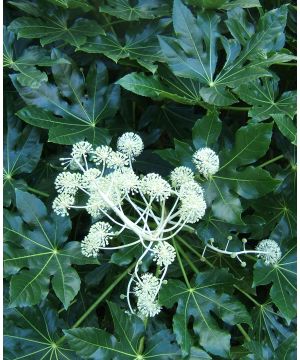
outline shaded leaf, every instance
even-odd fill
[[[49,141],[61,144],[72,144],[81,140],[85,139],[89,141],[93,144],[109,144],[110,138],[108,130],[103,127],[98,127],[97,125],[102,125],[105,120],[115,115],[119,105],[119,87],[116,85],[109,85],[106,67],[100,62],[95,62],[90,67],[85,81],[83,74],[78,71],[74,65],[55,65],[53,69],[56,85],[48,83],[44,84],[36,91],[26,87],[22,87],[17,83],[14,75],[11,76],[14,85],[28,106],[18,111],[17,115],[24,121],[32,125],[44,128],[49,129]],[[53,57],[58,57],[62,55],[58,52],[54,52]],[[69,99],[69,103],[64,99]]]
[[[145,328],[142,320],[134,315],[128,315],[115,304],[110,302],[109,306],[112,316],[114,324],[114,332],[116,337],[101,329],[93,328],[84,328],[68,330],[65,331],[66,337],[72,349],[84,358],[96,359],[100,358],[104,360],[113,358],[122,360],[129,359],[138,358],[139,354],[144,359],[156,357],[163,360],[179,359],[179,353],[177,345],[173,344],[173,337],[168,330],[163,330],[154,335],[146,337],[145,348],[141,353],[139,350],[139,345],[141,338],[145,333]]]
[[[16,206],[20,215],[10,213],[6,212],[4,229],[6,233],[6,238],[8,242],[8,247],[13,246],[17,241],[18,247],[12,252],[8,252],[3,263],[8,266],[8,272],[13,265],[15,275],[11,277],[10,290],[10,306],[14,307],[18,306],[23,307],[38,304],[48,296],[50,280],[55,293],[66,309],[78,292],[80,287],[80,279],[77,273],[71,266],[73,264],[88,264],[99,263],[96,259],[85,258],[80,254],[80,242],[71,242],[66,244],[68,233],[71,228],[70,220],[54,215],[48,216],[46,207],[41,201],[33,195],[17,190],[16,193]]]
[[[194,282],[187,286],[178,280],[169,280],[167,284],[161,289],[159,297],[161,304],[168,307],[172,307],[174,303],[178,304],[173,320],[173,328],[176,338],[182,349],[183,355],[187,355],[190,351],[192,340],[188,325],[191,316],[194,318],[193,329],[201,346],[207,351],[215,355],[227,357],[230,347],[230,335],[225,329],[221,328],[213,316],[212,313],[225,322],[232,325],[243,322],[250,324],[252,323],[245,307],[231,296],[225,293],[226,285],[232,282],[232,277],[224,269],[203,272],[197,276]]]
[[[255,59],[260,51],[267,53],[273,50],[280,50],[284,44],[284,35],[283,31],[286,21],[287,10],[285,6],[267,13],[260,19],[254,34],[245,44],[242,50],[238,40],[228,39],[221,35],[219,31],[219,25],[220,18],[215,14],[207,12],[200,14],[195,18],[188,8],[184,6],[180,0],[174,0],[173,21],[176,38],[159,36],[160,44],[168,65],[176,76],[198,80],[203,86],[200,91],[203,100],[211,104],[220,106],[229,105],[236,102],[236,98],[228,91],[227,87],[233,88],[245,82],[264,76],[270,75],[268,71],[263,68],[264,64],[263,58],[254,64],[250,63],[246,64],[247,61]],[[217,46],[219,38],[226,52],[227,58],[222,70],[216,75],[216,67],[218,59]]]
[[[23,129],[21,122],[19,121],[10,113],[11,109],[7,115],[7,127],[4,135],[3,162],[3,173],[4,171],[3,184],[4,204],[7,208],[15,198],[15,188],[26,189],[27,185],[25,181],[21,176],[23,174],[30,174],[35,168],[39,162],[43,146],[40,142],[39,132],[34,128],[27,126]]]
[[[141,19],[153,19],[155,18],[169,15],[171,11],[168,1],[154,0],[138,0],[135,5],[131,5],[131,2],[128,0],[106,0],[106,4],[100,6],[99,11],[123,19],[127,21],[135,21]]]
[[[296,314],[296,255],[295,246],[285,252],[279,262],[273,266],[266,266],[261,259],[257,262],[254,268],[254,279],[253,286],[264,285],[271,283],[273,284],[270,291],[270,295],[273,301],[288,321],[290,321]]]
[[[94,38],[90,38],[84,45],[79,47],[79,50],[89,53],[94,53],[103,54],[116,62],[117,62],[121,59],[129,58],[131,60],[135,60],[143,67],[144,67],[153,73],[157,70],[157,65],[153,64],[156,61],[162,61],[162,55],[157,38],[157,34],[159,34],[169,25],[170,21],[169,19],[162,19],[158,21],[152,21],[151,23],[136,25],[125,32],[123,39],[110,32],[105,36],[98,36]]]
[[[27,38],[31,39],[38,38],[42,46],[43,46],[56,41],[62,41],[74,46],[78,47],[82,45],[86,42],[87,38],[101,34],[105,34],[102,28],[96,21],[82,18],[78,18],[70,25],[68,22],[68,13],[56,11],[52,16],[43,16],[43,18],[27,17],[20,17],[12,21],[9,26],[8,29],[18,35],[18,38]]]

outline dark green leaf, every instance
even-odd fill
[[[6,221],[4,229],[7,235],[9,243],[17,243],[21,251],[17,250],[13,253],[8,253],[4,261],[8,266],[8,272],[12,265],[18,268],[19,272],[12,277],[10,287],[10,305],[14,307],[19,306],[23,307],[38,304],[46,297],[49,291],[50,278],[55,293],[66,309],[79,290],[80,286],[80,279],[77,273],[71,266],[71,264],[77,264],[76,258],[78,256],[81,264],[99,263],[94,259],[83,258],[79,251],[73,251],[81,247],[79,242],[71,242],[66,244],[68,233],[71,228],[70,219],[59,217],[54,215],[48,216],[46,208],[42,202],[33,195],[17,190],[16,193],[16,205],[20,215],[7,213],[5,219]],[[68,249],[72,245],[72,252]],[[23,225],[21,219],[24,221]]]
[[[57,12],[50,17],[44,16],[44,19],[31,17],[20,17],[12,21],[9,26],[8,29],[18,35],[18,38],[28,38],[30,39],[39,38],[42,46],[46,45],[55,41],[62,41],[74,46],[78,47],[84,44],[88,37],[96,36],[99,34],[105,34],[102,28],[96,21],[82,18],[78,18],[70,26],[68,23],[68,16],[62,12]]]
[[[245,63],[256,58],[261,51],[267,53],[273,50],[280,50],[284,44],[284,35],[283,31],[286,21],[287,10],[286,6],[267,13],[260,19],[255,32],[245,43],[242,50],[238,41],[226,38],[220,34],[219,26],[220,18],[215,14],[209,12],[199,13],[196,19],[188,8],[184,6],[180,0],[174,0],[173,21],[176,38],[161,36],[159,38],[161,47],[169,66],[175,75],[199,81],[203,86],[200,90],[200,95],[208,103],[220,106],[229,105],[236,102],[235,98],[225,87],[234,87],[251,80],[271,74],[264,68],[265,64],[263,59],[255,63]],[[217,46],[219,38],[227,54],[227,58],[222,70],[216,75],[216,66],[218,61]]]
[[[5,135],[4,133],[3,166],[4,175],[3,179],[4,195],[4,205],[8,207],[15,198],[15,188],[26,188],[27,186],[26,181],[19,176],[25,173],[29,175],[35,168],[40,158],[43,146],[40,142],[40,137],[37,129],[27,126],[23,129],[21,122],[9,113],[7,120],[7,127]]]
[[[62,332],[58,326],[58,320],[57,311],[48,303],[43,303],[41,306],[27,307],[23,309],[14,308],[5,310],[6,321],[4,329],[4,358],[8,360],[14,360],[22,358],[29,358],[33,360],[45,360],[56,359],[61,360],[66,359],[75,360],[79,360],[74,351],[64,342],[57,344],[58,340],[62,336]]]
[[[135,21],[141,19],[153,19],[155,18],[169,15],[171,11],[168,0],[138,0],[135,5],[131,5],[131,2],[128,0],[106,0],[107,5],[100,6],[99,10],[110,15],[123,19],[127,21]]]
[[[136,25],[125,33],[124,38],[120,39],[114,34],[110,33],[105,36],[100,36],[90,39],[82,46],[78,49],[88,53],[94,53],[103,54],[116,62],[122,59],[128,58],[132,60],[136,60],[139,64],[153,73],[156,71],[158,65],[152,64],[156,61],[162,61],[162,55],[157,38],[157,34],[159,34],[167,27],[170,22],[168,19],[162,19],[158,21],[152,21],[152,23]]]
[[[94,144],[109,144],[110,138],[108,130],[102,127],[96,126],[99,124],[103,125],[103,122],[114,115],[118,109],[119,103],[119,87],[116,85],[108,85],[107,69],[102,62],[95,62],[90,67],[89,71],[85,80],[83,75],[72,65],[55,65],[53,69],[56,85],[48,83],[42,85],[38,90],[22,87],[17,83],[14,75],[11,76],[13,83],[26,103],[30,106],[21,109],[17,114],[21,119],[33,125],[49,129],[49,141],[61,144],[72,144],[78,141],[85,139]],[[56,51],[52,56],[56,58],[62,55]],[[69,98],[70,104],[64,99]]]
[[[165,306],[172,307],[174,303],[178,303],[176,314],[173,319],[173,328],[177,341],[180,345],[184,355],[188,354],[190,350],[192,340],[188,327],[189,320],[191,316],[194,318],[193,327],[194,332],[199,340],[199,344],[207,351],[215,355],[227,357],[230,347],[230,334],[224,329],[219,326],[212,314],[213,313],[225,322],[232,325],[243,322],[250,324],[252,323],[245,307],[231,296],[223,292],[225,285],[233,281],[231,277],[225,270],[211,270],[198,275],[191,286],[187,286],[178,280],[169,280],[167,285],[163,287],[160,293],[160,302]]]
[[[66,336],[71,348],[84,358],[107,360],[113,358],[120,360],[133,359],[150,359],[154,357],[164,360],[179,359],[179,352],[177,347],[173,342],[173,336],[166,330],[161,331],[154,335],[146,339],[145,348],[142,352],[138,351],[141,338],[145,333],[143,321],[135,315],[128,315],[123,311],[115,303],[109,303],[110,310],[113,318],[114,326],[114,330],[116,337],[101,329],[93,328],[88,328],[74,329],[65,331]]]
[[[264,120],[279,114],[285,115],[292,119],[296,112],[296,92],[292,91],[284,92],[279,98],[278,93],[279,92],[278,85],[278,80],[274,77],[270,79],[262,79],[255,82],[251,82],[240,85],[235,91],[242,100],[253,106],[249,112],[249,115],[255,119],[253,120],[259,121]]]
[[[296,314],[296,255],[295,246],[285,252],[279,262],[273,266],[266,266],[261,259],[256,263],[254,273],[254,286],[264,285],[271,283],[273,284],[270,292],[270,295],[273,301],[285,317],[289,322]]]

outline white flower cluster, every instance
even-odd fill
[[[206,147],[207,148],[202,148],[196,151],[194,155],[193,156],[193,161],[200,174],[202,174],[205,178],[209,178],[210,176],[215,174],[219,169],[219,158],[217,154],[211,149]]]
[[[281,250],[278,244],[273,240],[269,239],[265,239],[265,240],[260,241],[256,248],[257,252],[262,252],[256,256],[264,260],[265,264],[268,265],[275,265],[280,259],[282,255]]]
[[[97,222],[91,226],[89,233],[82,242],[82,254],[88,257],[97,257],[100,249],[105,247],[109,243],[108,240],[113,237],[112,227],[109,223],[105,222]]]
[[[175,168],[170,175],[170,182],[162,178],[159,174],[149,173],[143,176],[137,175],[133,168],[135,158],[141,154],[144,148],[143,142],[140,136],[130,131],[122,135],[117,141],[117,151],[106,145],[94,147],[86,141],[81,141],[73,146],[70,157],[60,159],[66,171],[59,174],[55,181],[55,185],[58,195],[53,203],[53,209],[58,215],[66,216],[71,209],[84,209],[91,215],[95,222],[91,227],[89,232],[82,241],[82,254],[88,257],[97,257],[102,249],[119,249],[138,244],[145,250],[137,262],[132,276],[129,282],[126,296],[129,308],[133,312],[130,297],[133,293],[135,297],[138,314],[143,317],[153,316],[160,312],[161,308],[157,301],[157,296],[169,266],[173,263],[176,257],[176,249],[167,242],[189,223],[193,224],[202,219],[206,210],[206,204],[202,187],[195,181],[193,172],[190,168],[183,166]],[[218,157],[211,149],[205,148],[197,151],[192,158],[196,167],[204,177],[208,177],[216,172],[219,167]],[[147,273],[140,275],[140,266],[144,257],[150,253],[159,270],[159,277]],[[125,230],[129,230],[135,234],[138,240],[118,246],[113,247],[109,246],[110,239],[119,235]],[[136,285],[131,292],[131,285],[134,280]]]
[[[134,294],[137,298],[137,307],[139,312],[142,317],[152,317],[156,315],[160,312],[161,308],[158,303],[156,299],[160,286],[160,280],[151,273],[146,273],[141,276],[138,282],[133,291]]]

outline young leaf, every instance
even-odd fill
[[[278,85],[279,79],[274,76],[273,78],[269,79],[267,78],[243,84],[238,87],[235,92],[245,102],[253,106],[249,112],[249,115],[254,118],[255,121],[261,121],[277,115],[285,115],[292,119],[296,112],[296,91],[291,91],[285,92],[279,97],[279,92]]]

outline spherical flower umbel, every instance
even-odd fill
[[[91,156],[93,163],[94,161],[96,165],[99,165],[108,162],[106,161],[110,158],[111,154],[113,151],[109,146],[103,145],[102,146],[98,146],[93,152],[92,150],[92,156]]]
[[[206,204],[204,198],[201,196],[190,195],[192,196],[188,196],[183,199],[179,210],[181,219],[188,223],[195,223],[197,222],[204,216],[206,208]]]
[[[90,168],[84,172],[81,178],[81,181],[82,187],[87,188],[91,186],[91,184],[95,182],[101,176],[101,172],[98,169],[94,168]]]
[[[211,149],[206,147],[205,148],[201,148],[194,153],[193,157],[193,161],[200,174],[207,178],[210,176],[215,174],[219,169],[219,158],[215,152]]]
[[[151,299],[153,298],[145,297],[139,297],[137,303],[137,308],[139,312],[138,315],[142,317],[142,318],[153,317],[157,315],[161,310],[161,307],[156,300]]]
[[[204,193],[203,189],[202,188],[196,181],[192,180],[181,185],[180,189],[179,190],[179,198],[182,200],[188,197],[195,196],[199,196],[203,197]]]
[[[128,157],[124,154],[120,152],[116,151],[118,152],[111,151],[110,156],[107,160],[106,163],[108,168],[117,169],[119,169],[125,167],[129,165],[129,161]]]
[[[126,132],[118,139],[117,144],[117,149],[121,152],[128,156],[128,157],[132,159],[132,158],[136,157],[141,154],[144,148],[144,145],[142,140],[140,136],[132,132]]]
[[[64,192],[60,194],[54,199],[53,204],[52,206],[55,213],[63,217],[67,215],[68,215],[68,211],[72,205],[73,205],[75,200],[74,196]]]
[[[81,183],[81,177],[82,177],[80,173],[62,172],[56,177],[55,184],[56,190],[60,193],[64,192],[71,195],[75,195]]]
[[[163,200],[167,199],[171,194],[171,187],[167,181],[165,180],[159,175],[155,173],[150,173],[145,176],[144,176],[140,182],[140,189],[142,193],[150,196],[150,197],[160,201]]]
[[[82,254],[88,257],[97,257],[100,248],[104,247],[108,244],[108,240],[113,237],[112,228],[109,223],[100,221],[91,226],[89,234],[85,237],[81,244]]]
[[[107,176],[112,182],[122,193],[126,194],[131,193],[129,192],[134,193],[138,191],[139,183],[139,179],[138,177],[131,168],[128,168],[124,167],[124,168],[116,170]]]
[[[179,188],[184,184],[190,181],[193,181],[194,177],[193,171],[189,168],[184,166],[181,166],[177,167],[171,172],[170,177],[172,185],[175,189]]]
[[[257,255],[257,257],[263,259],[266,265],[275,265],[280,259],[282,255],[282,254],[281,250],[279,246],[274,240],[270,239],[266,239],[261,241],[260,241],[256,248],[256,251],[261,251],[262,253]]]
[[[82,156],[85,157],[92,151],[92,146],[89,142],[83,141],[81,141],[73,145],[71,154],[72,158],[80,160]]]
[[[152,298],[156,296],[159,286],[159,280],[157,277],[150,273],[146,273],[141,276],[141,281],[137,282],[137,285],[133,288],[134,294],[138,297],[147,297]]]
[[[160,266],[164,266],[166,267],[173,263],[176,257],[176,252],[173,246],[165,241],[161,242],[158,242],[158,244],[154,246],[153,250],[154,256],[154,261]]]

